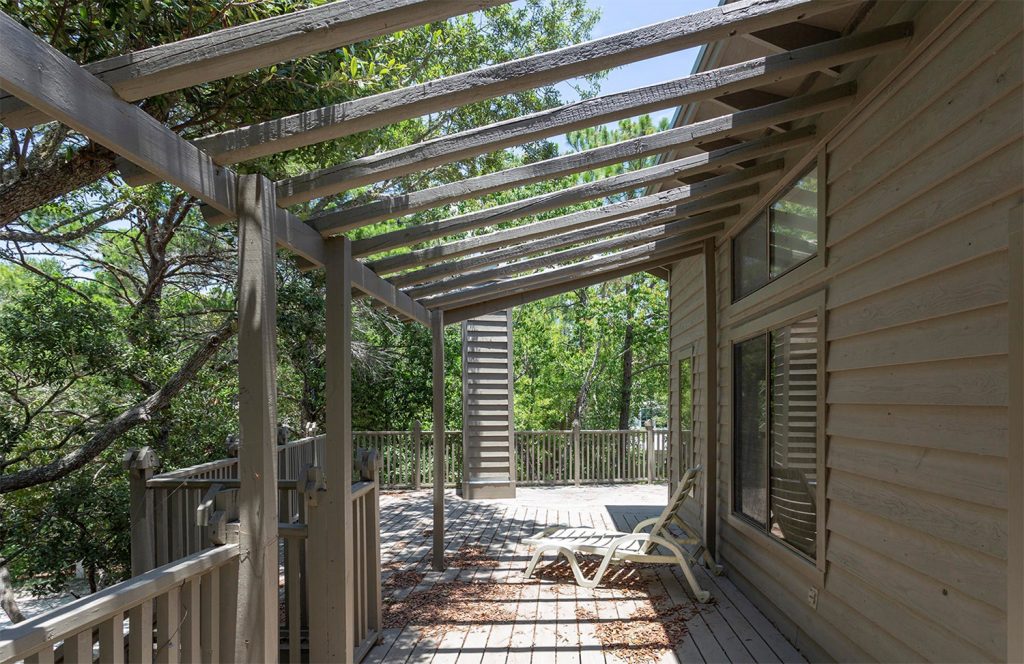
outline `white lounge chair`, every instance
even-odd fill
[[[553,526],[532,537],[524,539],[523,543],[537,547],[526,571],[526,576],[531,577],[541,556],[549,552],[564,555],[571,566],[577,582],[582,587],[593,588],[599,585],[609,565],[613,562],[631,561],[641,563],[656,563],[679,564],[696,599],[703,603],[709,601],[710,593],[699,586],[691,568],[699,556],[703,557],[712,571],[718,575],[721,570],[708,555],[698,534],[679,517],[677,512],[688,497],[702,468],[698,465],[686,472],[666,507],[658,517],[647,519],[637,524],[632,533],[605,531],[582,527]],[[588,554],[604,556],[593,578],[588,580],[579,567],[575,554]],[[675,524],[686,534],[687,538],[676,538],[669,530],[669,526]],[[698,545],[695,553],[689,554],[683,545]],[[641,532],[650,526],[650,533]],[[668,552],[659,553],[659,547]]]

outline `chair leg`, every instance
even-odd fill
[[[677,556],[678,563],[681,568],[686,579],[695,598],[702,603],[707,603],[711,597],[711,593],[701,588],[694,575],[692,570],[684,558]]]
[[[535,552],[528,565],[525,572],[525,576],[528,578],[532,577],[536,566],[542,555],[554,547],[550,547],[540,546]]]

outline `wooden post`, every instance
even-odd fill
[[[123,465],[129,472],[130,491],[131,565],[131,573],[133,577],[155,568],[153,501],[152,493],[147,491],[146,484],[159,465],[159,460],[155,452],[148,447],[137,449],[130,449],[124,454]]]
[[[415,490],[421,489],[421,463],[422,441],[422,425],[419,419],[413,421],[412,432],[412,437],[414,456],[412,474],[412,485]]]
[[[578,419],[574,419],[572,426],[572,434],[571,432],[574,458],[574,483],[576,487],[580,486],[581,482],[582,463],[581,459],[580,430],[580,423]]]
[[[239,449],[239,559],[234,657],[236,662],[275,662],[278,655],[278,583],[276,447],[277,436],[276,389],[276,325],[275,222],[277,213],[273,182],[259,175],[239,176],[237,194],[239,235],[238,350],[240,444]]]
[[[310,645],[310,662],[349,662],[354,657],[354,549],[352,533],[353,516],[351,495],[353,454],[351,428],[351,306],[352,272],[350,244],[347,238],[339,237],[325,241],[327,289],[326,298],[326,436],[324,450],[324,474],[325,490],[319,492],[317,511],[325,526],[317,543],[311,540]],[[313,575],[313,569],[323,570],[320,579]]]
[[[444,361],[444,332],[443,311],[433,311],[431,315],[433,392],[433,452],[434,472],[433,495],[433,540],[432,567],[436,572],[445,570],[444,551],[444,501],[445,479],[445,384]]]
[[[716,557],[717,547],[717,510],[718,414],[718,345],[716,255],[716,246],[714,238],[709,238],[704,241],[703,251],[704,265],[705,362],[706,444],[704,503],[704,543],[710,556]]]
[[[648,481],[652,485],[655,480],[655,443],[654,424],[652,419],[645,421],[646,437],[647,467]]]

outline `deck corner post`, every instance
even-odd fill
[[[433,396],[433,534],[432,568],[436,571],[443,571],[445,567],[444,554],[444,527],[445,451],[446,445],[445,408],[444,317],[443,311],[437,310],[431,312]]]
[[[239,514],[240,526],[236,626],[234,657],[235,662],[263,662],[276,660],[278,653],[278,587],[276,447],[277,440],[276,383],[276,262],[275,235],[276,204],[273,181],[258,175],[241,175],[237,185],[239,249],[238,330],[239,421],[240,425],[239,466]]]
[[[581,454],[581,431],[580,433],[581,426],[578,419],[574,419],[572,423],[571,440],[572,438],[574,465],[574,485],[578,487],[581,483],[581,478],[582,466],[580,452]]]
[[[647,465],[648,483],[653,484],[655,480],[655,436],[653,419],[648,419],[644,424],[646,432],[646,447]]]
[[[155,568],[153,494],[147,490],[147,481],[153,477],[155,471],[159,466],[159,459],[155,452],[148,447],[129,449],[124,455],[123,464],[129,475],[130,497],[130,549],[131,573],[133,577]]]
[[[412,427],[412,437],[414,461],[412,472],[412,485],[414,490],[421,490],[421,466],[422,444],[422,424],[419,419],[414,419]]]

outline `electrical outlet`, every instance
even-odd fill
[[[817,608],[818,596],[818,588],[811,587],[808,591],[807,600],[811,607],[815,609]]]

